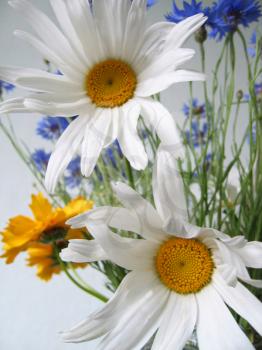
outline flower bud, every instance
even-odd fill
[[[243,98],[243,94],[244,95],[242,90],[238,90],[237,93],[237,100],[239,101]]]
[[[68,241],[63,239],[60,239],[56,241],[56,245],[59,250],[61,250],[68,247],[69,242]]]
[[[196,42],[201,43],[205,42],[207,38],[207,31],[204,25],[202,26],[201,26],[199,30],[195,32],[195,38]]]

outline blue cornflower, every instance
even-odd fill
[[[66,170],[64,178],[65,184],[68,188],[72,189],[76,188],[80,185],[84,178],[81,172],[81,160],[80,156],[78,156],[70,162]],[[95,166],[94,171],[101,182],[103,181],[103,177],[101,172],[98,167],[99,166]]]
[[[118,141],[116,140],[114,143],[105,149],[105,152],[103,156],[104,161],[107,165],[111,165],[116,169],[118,169],[117,159],[116,154],[119,158],[123,158],[123,155]]]
[[[49,116],[42,118],[39,122],[36,130],[38,135],[42,136],[45,139],[54,141],[58,139],[69,124],[69,123],[66,118],[60,117],[52,117]]]
[[[64,176],[65,185],[70,188],[72,189],[78,187],[80,184],[83,178],[81,173],[80,164],[80,157],[78,156],[70,162],[66,170],[65,177]]]
[[[42,149],[37,149],[39,150],[35,150],[35,151],[31,156],[32,161],[33,161],[38,171],[42,173],[45,173],[51,153],[48,153]]]
[[[114,150],[110,147],[109,147],[105,150],[105,154],[103,156],[104,161],[107,165],[111,163],[114,168],[117,169],[117,162],[115,157]]]
[[[212,163],[213,157],[214,156],[210,153],[208,153],[205,158],[203,165],[204,168],[207,172],[210,168]]]
[[[149,8],[156,4],[157,2],[157,0],[147,0],[147,7]]]
[[[8,92],[12,91],[15,87],[14,85],[9,83],[2,80],[0,80],[0,94],[2,90],[6,90],[4,91]]]
[[[236,31],[239,25],[243,25],[244,27],[248,27],[250,23],[257,21],[261,15],[261,5],[259,0],[220,0],[214,4],[210,9],[209,7],[207,13],[208,19],[208,23],[212,30],[210,34],[211,37],[217,37],[219,40],[224,37],[227,33]]]
[[[259,101],[261,100],[262,102],[262,82],[258,83],[255,83],[254,87],[256,96]],[[244,100],[247,101],[251,100],[250,99],[250,95],[249,94],[245,94],[244,96]]]
[[[256,143],[256,133],[257,135],[256,130],[256,123],[253,123],[252,128],[252,142],[255,143]],[[248,134],[247,137],[247,141],[250,145],[250,134]]]
[[[63,74],[60,70],[56,70],[55,73],[57,75],[58,75],[62,76]]]
[[[165,16],[168,21],[172,22],[177,23],[181,21],[190,16],[197,14],[202,13],[205,11],[202,7],[202,1],[200,2],[195,1],[197,0],[192,0],[190,4],[185,1],[183,1],[183,8],[179,9],[174,0],[173,3],[173,11],[169,13]]]
[[[192,121],[192,132],[190,136],[190,132],[188,129],[185,133],[186,138],[188,142],[189,143],[194,144],[192,145],[196,148],[200,146],[200,145],[204,145],[206,142],[206,137],[208,130],[208,126],[206,122],[202,124],[196,121]]]
[[[249,44],[252,46],[248,47],[248,52],[251,57],[255,57],[256,55],[256,48],[257,34],[255,29],[252,33],[252,34],[250,38]]]
[[[97,165],[96,165],[94,169],[95,175],[96,173],[98,180],[99,178],[99,181],[103,182],[103,176],[100,170]]]
[[[256,130],[256,124],[254,123],[252,127],[252,137],[254,144],[256,141],[256,133],[257,135]]]
[[[256,45],[257,37],[257,33],[255,29],[252,33],[252,34],[250,38],[250,44],[252,45]]]
[[[256,83],[255,86],[255,93],[257,97],[257,98],[262,100],[262,82],[260,83]]]
[[[213,157],[211,153],[208,153],[206,156],[205,161],[206,163],[210,163],[211,162]]]
[[[192,110],[193,116],[200,116],[204,118],[205,118],[205,105],[199,103],[198,99],[194,98],[192,102]],[[182,110],[185,116],[188,117],[190,116],[190,105],[185,103],[183,106]]]
[[[262,82],[258,83],[255,83],[254,87],[255,91],[255,94],[257,98],[257,101],[262,101]],[[250,98],[250,97],[247,93],[247,100],[251,99]]]

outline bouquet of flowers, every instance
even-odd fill
[[[11,218],[1,233],[3,244],[3,259],[10,265],[21,252],[26,252],[28,266],[37,266],[37,276],[47,282],[56,274],[64,273],[78,288],[106,304],[73,328],[61,334],[65,342],[83,342],[102,337],[98,349],[109,350],[171,349],[230,350],[260,349],[262,329],[262,271],[262,202],[260,196],[262,192],[262,36],[255,28],[249,42],[244,29],[261,18],[261,3],[257,0],[219,0],[207,8],[198,0],[184,1],[182,7],[174,1],[172,9],[161,22],[146,26],[147,12],[157,1],[135,0],[49,0],[60,27],[26,0],[11,0],[9,4],[30,22],[35,35],[17,29],[15,34],[36,48],[45,60],[46,70],[0,66],[1,115],[0,127],[34,177],[36,191],[31,200],[32,217],[20,215]],[[7,115],[11,113],[39,113],[43,115],[35,132],[52,146],[52,153],[42,148],[31,149],[21,140]],[[188,82],[188,100],[183,105],[184,123],[178,123],[161,101],[161,92],[178,82]],[[106,277],[106,286],[112,295],[109,300],[79,275],[78,268],[96,269]],[[215,40],[221,51],[209,74],[205,65],[209,57],[206,47],[207,40]],[[180,68],[196,54],[201,58],[200,72]],[[16,87],[28,90],[27,96],[11,98],[6,97]],[[245,70],[240,72],[235,48],[237,44],[241,47]],[[246,91],[239,90],[235,84],[237,73],[247,80]],[[184,47],[187,40],[193,34],[199,48],[198,52]],[[194,81],[202,81],[202,101],[196,100]],[[244,122],[240,117],[244,109],[246,114]]]

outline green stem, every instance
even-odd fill
[[[254,84],[255,83],[253,79],[251,66],[249,57],[248,52],[246,41],[244,36],[240,30],[238,29],[237,31],[240,37],[243,47],[243,49],[245,57],[247,64],[248,72],[249,90],[250,96],[255,113],[256,118],[258,118],[259,113],[258,112],[258,106],[257,101]]]
[[[202,72],[205,73],[206,69],[206,68],[205,60],[206,62],[205,53],[204,43],[200,43],[200,47],[201,59]],[[203,83],[204,89],[204,93],[206,105],[207,108],[209,108],[208,97],[207,87],[207,83],[205,80]]]
[[[225,54],[226,49],[228,45],[228,37],[227,37],[224,42],[224,44],[221,53],[217,62],[215,68],[213,75],[214,77],[212,87],[212,104],[214,108],[215,106],[215,97],[218,86],[218,72],[220,68],[221,64]]]
[[[133,173],[130,163],[126,157],[125,159],[125,163],[126,167],[127,175],[129,181],[129,185],[133,188],[135,189],[135,186]]]
[[[230,48],[230,55],[231,73],[231,77],[228,89],[227,98],[226,112],[226,116],[223,131],[222,140],[222,144],[220,158],[220,163],[218,181],[220,185],[219,191],[219,195],[218,218],[218,229],[221,229],[222,221],[222,205],[224,189],[222,184],[221,179],[223,175],[224,167],[224,161],[226,157],[225,151],[226,145],[227,134],[231,113],[232,108],[232,104],[234,96],[235,82],[235,51],[233,33],[229,38]]]
[[[251,187],[250,198],[253,202],[254,179],[253,172],[254,171],[253,167],[255,160],[254,160],[257,156],[257,168],[262,170],[262,154],[261,156],[262,148],[262,139],[260,136],[257,140],[256,148],[254,145],[252,133],[253,125],[253,118],[252,116],[254,111],[257,130],[261,135],[262,128],[261,127],[261,116],[259,112],[257,98],[255,90],[255,76],[253,78],[251,65],[248,53],[247,44],[244,36],[242,32],[238,29],[237,31],[241,40],[246,61],[247,65],[248,72],[249,90],[250,97],[249,108],[249,126],[250,134],[249,132],[250,142],[250,149],[249,170]],[[260,171],[256,172],[256,188],[259,183]]]
[[[237,130],[237,125],[238,119],[240,108],[240,101],[241,101],[239,97],[238,102],[236,108],[234,119],[233,128],[233,145],[235,150],[237,150],[237,138],[236,134]]]
[[[208,124],[207,140],[205,146],[203,151],[202,149],[202,156],[201,163],[205,164],[209,148],[209,144],[211,141],[211,154],[215,154],[214,153],[215,133],[213,132],[215,128],[214,112],[211,108],[208,96],[207,83],[208,82],[204,81],[203,86],[204,90],[205,106],[206,116]],[[202,210],[203,213],[202,224],[205,224],[205,218],[207,213],[208,197],[208,175],[207,171],[202,172],[203,176],[202,183],[203,183],[201,193],[201,201],[203,201]],[[204,43],[200,43],[201,63],[202,72],[206,74],[206,59]],[[205,205],[205,211],[203,206],[203,205]]]
[[[85,283],[85,285],[82,284],[72,276],[69,272],[67,268],[66,263],[61,260],[58,252],[56,248],[55,246],[55,248],[56,256],[61,268],[63,271],[73,284],[74,284],[79,288],[88,294],[98,299],[103,302],[107,302],[108,300],[108,298],[91,287],[89,286]]]

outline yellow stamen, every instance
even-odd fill
[[[211,281],[211,277],[214,269],[214,264],[207,246],[195,239],[189,239],[177,238],[176,237],[170,239],[161,245],[156,258],[156,268],[161,281],[170,289],[180,294],[187,294],[199,292],[204,287]]]
[[[121,106],[133,97],[137,82],[136,75],[130,65],[120,60],[108,59],[108,60],[98,63],[91,69],[86,78],[86,88],[87,94],[95,105],[99,107],[108,108],[113,108],[117,106]]]

